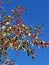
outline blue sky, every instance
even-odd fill
[[[7,4],[1,5],[5,7],[5,9],[7,9],[8,16],[11,12],[10,10],[12,10],[15,6],[20,5],[26,7],[24,8],[28,8],[28,12],[25,12],[23,16],[24,18],[25,24],[28,25],[32,25],[34,27],[38,25],[39,25],[43,24],[44,25],[43,36],[42,35],[41,40],[49,41],[49,0],[10,0],[12,1],[11,4],[7,5],[5,5]],[[13,52],[12,50],[7,52],[9,52],[9,57],[11,60],[13,56],[13,59],[17,59],[16,60],[17,65],[49,65],[49,48],[41,49],[36,48],[36,53],[37,51],[38,55],[34,60],[30,57],[27,56],[26,52],[21,52],[17,51],[16,53],[15,49]],[[19,56],[16,56],[17,52]],[[4,2],[7,0],[3,0]]]

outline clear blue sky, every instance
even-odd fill
[[[15,6],[19,4],[20,5],[26,7],[24,8],[28,8],[28,12],[27,13],[25,12],[23,16],[24,18],[25,24],[28,25],[32,25],[34,27],[38,25],[39,25],[43,24],[44,26],[43,37],[42,35],[41,40],[43,40],[48,41],[49,39],[49,0],[10,0],[12,1],[10,5],[5,5],[7,4],[1,5],[5,7],[6,10],[7,8],[7,13],[10,14],[11,13],[10,9],[11,11]],[[36,53],[37,51],[38,55],[34,60],[30,57],[27,56],[26,52],[18,52],[19,51],[15,52],[17,51],[11,51],[13,50],[9,51],[10,53],[9,52],[9,57],[11,60],[13,56],[13,59],[16,59],[16,63],[19,65],[49,65],[49,48],[41,49],[36,48]],[[18,54],[20,56],[16,56],[17,52]],[[7,0],[3,0],[4,2]],[[15,63],[15,65],[16,65],[16,64]]]

